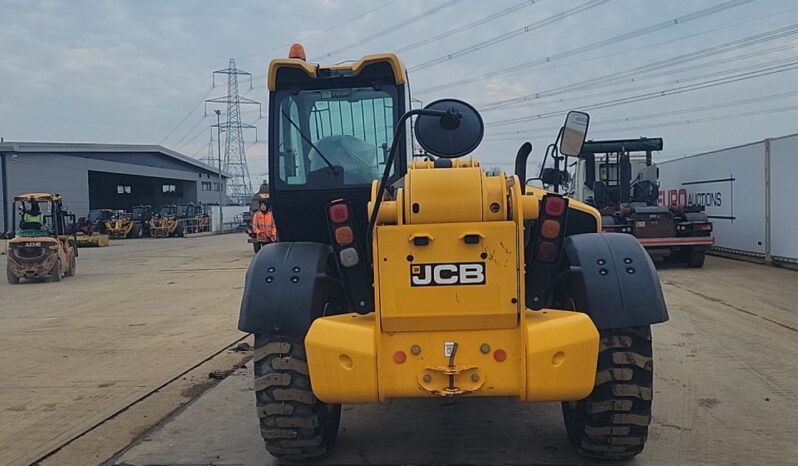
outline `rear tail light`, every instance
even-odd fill
[[[566,205],[566,201],[561,196],[548,195],[544,200],[544,210],[547,215],[553,217],[558,217],[562,215],[565,211]]]
[[[554,242],[550,241],[544,241],[539,243],[536,252],[536,260],[543,262],[553,262],[556,260],[558,251],[558,244]]]
[[[329,217],[333,222],[338,224],[347,222],[349,218],[349,208],[347,204],[343,203],[331,204],[328,210]]]
[[[349,226],[342,226],[337,228],[336,227],[334,234],[336,243],[340,245],[347,245],[352,244],[354,240],[354,236],[352,228]]]
[[[696,225],[695,229],[702,231],[711,231],[712,229],[712,225],[708,223],[704,224],[700,224]]]
[[[551,219],[548,219],[542,222],[541,231],[542,236],[548,239],[555,239],[559,236],[561,228],[559,222]]]

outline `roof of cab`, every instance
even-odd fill
[[[268,89],[272,91],[276,90],[276,79],[278,70],[282,68],[297,68],[304,71],[310,78],[316,78],[318,69],[343,70],[351,71],[352,75],[357,75],[366,67],[376,63],[387,62],[393,71],[396,85],[402,85],[406,83],[405,70],[398,57],[392,53],[382,53],[366,55],[356,62],[351,62],[332,65],[321,65],[310,63],[304,60],[296,58],[273,59],[270,63],[268,73]]]
[[[19,202],[23,202],[34,201],[38,202],[43,201],[57,201],[61,198],[59,194],[43,193],[24,193],[26,194],[21,194],[14,197],[14,201]]]

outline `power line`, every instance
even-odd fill
[[[159,142],[159,144],[163,144],[167,140],[199,107],[207,96],[208,96],[214,87],[210,86],[202,97],[188,112]]]
[[[518,29],[504,33],[487,40],[483,41],[444,55],[442,55],[409,68],[411,72],[423,70],[447,61],[455,59],[514,38],[520,35],[533,31],[562,20],[574,15],[601,5],[611,0],[591,0],[578,6],[553,15]]]
[[[322,58],[326,58],[355,47],[360,46],[372,40],[383,36],[422,19],[426,19],[431,16],[462,1],[463,0],[449,0],[428,10],[413,16],[390,27],[382,29],[375,33],[359,39],[357,41],[330,51],[324,54],[318,56],[318,58],[314,57],[314,62]]]
[[[627,93],[655,88],[665,85],[683,84],[689,82],[719,76],[725,76],[731,73],[736,73],[745,71],[762,69],[762,67],[786,64],[791,63],[796,57],[773,60],[768,62],[749,65],[693,76],[677,78],[669,81],[662,82],[662,81],[644,85],[589,94],[584,94],[568,98],[559,98],[555,101],[551,101],[551,96],[541,97],[537,104],[546,104],[555,102],[559,104],[571,101],[578,101],[586,98],[603,97]],[[738,60],[742,57],[732,57],[722,60],[718,60],[713,63],[709,63],[700,65],[696,65],[673,71],[673,74],[687,70],[703,68],[709,65],[720,63],[725,63]],[[772,49],[759,52],[759,55],[753,54],[749,54],[752,56],[760,56],[780,50],[795,48],[796,44]],[[649,77],[636,78],[635,81],[644,81],[655,78],[660,76],[647,76]],[[618,85],[624,83],[610,83],[606,85],[597,87],[605,87]],[[530,105],[527,101],[526,105]]]
[[[657,98],[685,93],[732,83],[785,72],[798,69],[798,61],[791,62],[777,66],[706,81],[690,85],[660,90],[588,105],[580,107],[586,111],[605,108]],[[486,124],[487,127],[501,126],[565,115],[568,110],[559,110],[544,113],[501,120]]]
[[[320,36],[346,25],[354,22],[366,16],[395,2],[397,0],[389,0],[382,3],[377,6],[348,19],[316,33],[305,36],[294,42],[303,42]],[[288,49],[292,43],[272,48],[264,51],[240,56],[240,58],[250,58],[256,56],[268,54],[275,51]]]
[[[481,111],[486,111],[552,96],[575,90],[594,87],[598,87],[603,84],[621,81],[628,77],[634,76],[639,78],[642,73],[648,74],[654,71],[728,52],[737,50],[792,35],[798,34],[798,25],[790,26],[732,41],[726,43],[636,67],[620,73],[615,73],[599,76],[572,84],[498,101],[484,105],[478,106]],[[731,57],[731,61],[741,59],[741,57]],[[780,47],[781,50],[792,47]],[[753,55],[762,53],[757,52]]]
[[[591,124],[591,128],[621,124],[627,124],[630,122],[641,120],[646,120],[689,113],[690,114],[698,112],[708,111],[763,102],[791,97],[798,96],[798,91],[792,91],[732,101],[692,107],[675,110],[631,116],[607,120],[602,120]],[[513,138],[507,137],[506,140],[514,139],[520,136],[542,135],[551,134],[559,129],[559,127],[549,127],[530,130],[520,130],[500,132],[495,132],[487,135],[486,140],[505,140],[505,138],[495,136],[514,136]]]
[[[442,89],[449,89],[495,77],[518,72],[537,65],[544,64],[567,57],[646,35],[662,30],[712,15],[754,1],[752,0],[731,0],[702,10],[622,34],[549,56],[507,67],[477,76],[462,79],[414,91],[414,94],[419,95]]]
[[[395,53],[399,54],[413,50],[423,46],[460,33],[495,20],[522,9],[539,3],[542,0],[526,0],[472,22],[438,34],[405,46],[395,49]]]

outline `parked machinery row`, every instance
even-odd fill
[[[76,226],[79,244],[83,246],[96,245],[102,245],[103,237],[114,239],[151,237],[181,237],[188,233],[206,232],[210,230],[210,218],[203,205],[192,203],[162,205],[156,209],[149,205],[134,205],[130,211],[106,209],[92,209],[87,216],[79,219]]]

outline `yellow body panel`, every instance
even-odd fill
[[[376,329],[374,315],[345,314],[316,319],[306,336],[305,341],[310,373],[314,392],[318,398],[325,402],[348,403],[359,403],[374,402],[378,400],[375,334]]]
[[[473,160],[454,160],[451,168],[435,168],[431,161],[413,161],[402,186],[385,196],[374,232],[372,254],[374,267],[375,313],[365,316],[351,314],[315,319],[305,340],[314,393],[325,402],[383,402],[392,398],[438,396],[507,396],[526,401],[563,401],[583,399],[593,390],[600,337],[589,316],[580,312],[546,309],[535,312],[524,308],[524,222],[537,219],[545,191],[530,187],[523,195],[517,176],[487,176]],[[600,216],[595,209],[571,199],[570,208],[592,214],[600,232]],[[484,278],[462,268],[481,265]],[[457,346],[453,360],[446,352],[455,342]],[[376,181],[372,186],[371,208],[378,190]]]
[[[375,261],[377,272],[376,282],[380,287],[379,306],[383,331],[448,330],[509,328],[517,327],[520,308],[520,290],[517,275],[519,264],[515,222],[499,222],[479,222],[390,226],[381,226],[376,229],[377,257]],[[454,285],[442,284],[460,278],[460,274],[469,274],[464,264],[484,268],[482,284],[473,278],[470,285]],[[426,235],[430,244],[423,246],[415,246],[412,239]],[[465,235],[476,235],[481,238],[478,244],[465,244]],[[455,270],[449,271],[438,267],[447,267]]]
[[[567,311],[543,310],[526,312],[525,326],[526,332],[526,379],[526,401],[566,401],[583,399],[589,395],[593,388],[599,347],[599,334],[592,321],[586,314]]]
[[[381,332],[373,314],[364,316],[354,314],[326,317],[315,320],[305,340],[309,369],[314,392],[320,400],[331,403],[383,402],[393,398],[441,396],[509,396],[525,401],[581,400],[593,389],[598,348],[598,333],[587,315],[576,312],[548,310],[524,312],[523,326],[510,329],[453,331]],[[444,351],[446,342],[457,342],[457,348],[452,368]],[[450,373],[456,373],[453,381],[459,392],[447,392]],[[497,350],[505,351],[506,359],[499,361],[494,356]],[[395,360],[396,352],[402,352],[405,359]]]

